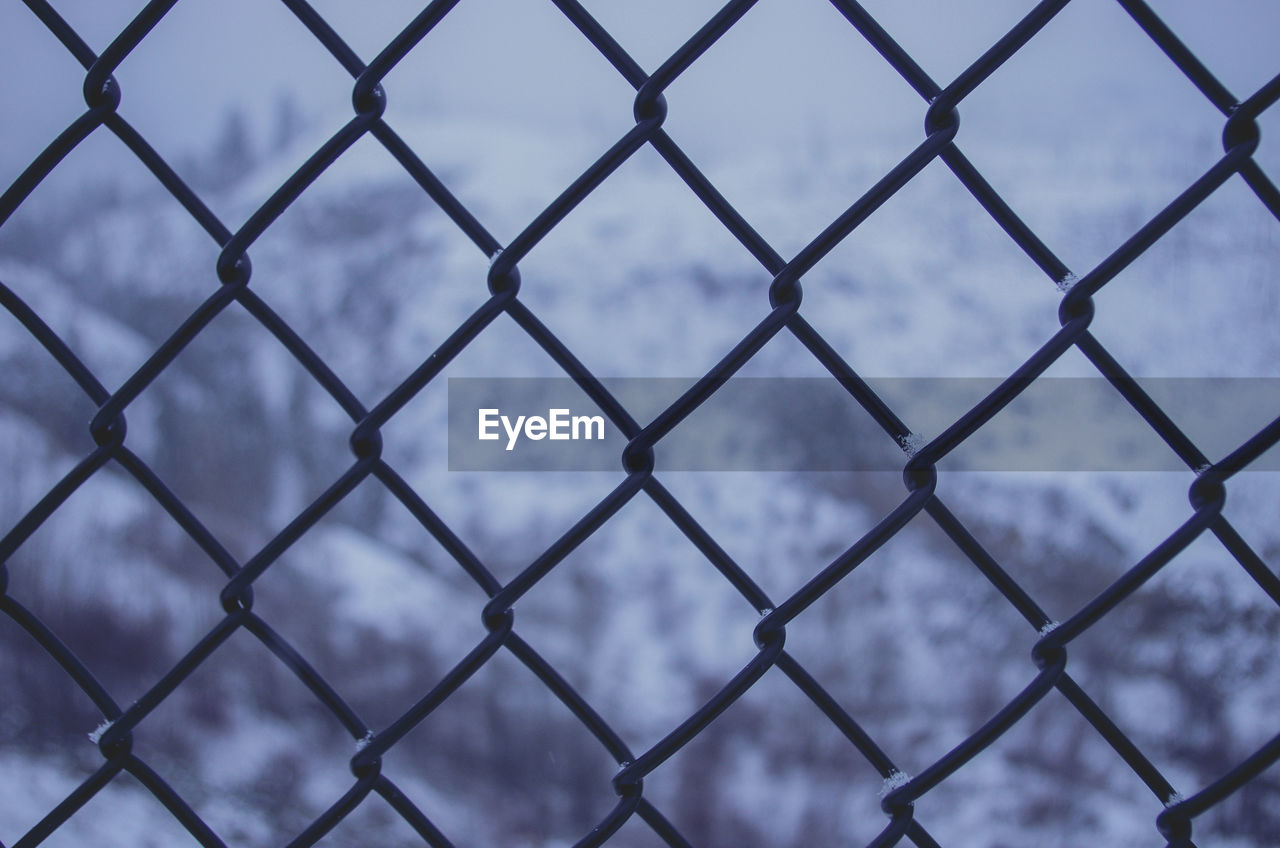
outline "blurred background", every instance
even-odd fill
[[[1075,0],[961,105],[957,145],[1053,251],[1082,276],[1220,158],[1223,119],[1114,1]],[[667,90],[669,134],[782,256],[791,257],[922,140],[925,104],[824,0],[763,0]],[[387,121],[504,245],[632,125],[633,91],[549,1],[463,0],[386,79]],[[371,408],[486,300],[487,260],[372,138],[360,139],[252,245],[253,287]],[[768,275],[648,146],[634,155],[521,262],[521,299],[596,375],[621,377],[699,377],[768,313]],[[981,725],[1034,677],[1034,632],[927,517],[918,518],[788,628],[787,647],[907,774],[918,773]],[[1005,377],[1055,332],[1060,293],[936,160],[806,276],[803,314],[859,373],[873,377]],[[648,499],[637,497],[518,602],[516,631],[563,674],[638,753],[653,745],[750,660],[757,614]],[[280,2],[181,0],[120,67],[121,111],[233,231],[350,115],[351,78]],[[1070,672],[1184,796],[1212,782],[1275,735],[1280,613],[1213,538],[1201,538],[1071,648]],[[109,131],[96,130],[0,226],[0,281],[31,306],[114,392],[215,288],[218,248]],[[271,335],[233,304],[128,409],[128,444],[243,564],[350,466],[350,419]],[[396,500],[369,479],[313,528],[255,583],[255,610],[296,646],[375,731],[402,714],[483,638],[484,593]],[[121,706],[136,700],[221,619],[219,571],[130,475],[110,465],[94,475],[8,561],[9,591],[72,648]],[[384,770],[455,844],[539,848],[573,844],[612,809],[615,761],[523,665],[503,651],[387,755]],[[350,787],[351,736],[256,639],[238,632],[134,732],[134,748],[229,845],[285,845]],[[645,793],[695,846],[862,846],[883,828],[879,775],[776,668],[645,783]],[[1221,188],[1097,296],[1093,334],[1138,377],[1280,377],[1276,278],[1280,225],[1238,177]],[[917,818],[943,846],[1157,846],[1160,802],[1063,698],[1053,692],[1005,737],[917,804]],[[1066,619],[1186,520],[1191,473],[949,473],[944,462],[937,494],[1053,618]],[[662,472],[659,478],[775,602],[787,598],[905,497],[898,473]],[[435,380],[383,429],[384,456],[502,582],[511,579],[623,479],[620,472],[448,472],[445,381]],[[12,845],[102,763],[89,734],[103,717],[22,629],[3,618],[0,641],[0,843]],[[93,446],[87,426],[96,408],[15,319],[0,315],[0,530],[8,531]],[[83,109],[83,70],[23,4],[0,7],[0,187],[6,187]],[[1280,11],[1270,0],[1152,0],[1152,6],[1241,101],[1276,75]],[[941,86],[949,82],[1033,7],[1027,0],[869,0],[864,5]],[[196,843],[140,784],[122,774],[44,844],[169,847]],[[649,73],[718,10],[703,0],[583,3]],[[1280,778],[1272,768],[1195,824],[1201,848],[1262,848],[1280,831]],[[556,365],[503,315],[442,376],[557,376]],[[1257,472],[1232,480],[1224,514],[1272,568],[1280,552],[1275,475]],[[414,2],[314,3],[366,63],[421,9]],[[410,829],[375,797],[320,842],[326,846],[420,845]],[[53,5],[98,53],[140,11],[141,2],[64,0]],[[746,367],[753,376],[824,376],[821,365],[784,332]],[[1257,162],[1280,176],[1280,118],[1264,113]],[[636,818],[609,845],[663,844]],[[1049,373],[1085,377],[1093,366],[1072,350]],[[1218,420],[1242,442],[1267,420]]]

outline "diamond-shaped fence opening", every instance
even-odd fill
[[[1260,848],[1280,833],[1280,725],[1270,705],[1280,592],[1270,479],[1280,428],[1272,338],[1279,195],[1266,159],[1280,80],[1266,33],[1280,22],[1266,2],[1240,3],[1220,28],[1190,4],[1072,0],[987,4],[906,13],[907,4],[733,0],[722,6],[435,0],[420,7],[153,0],[129,14],[68,2],[25,0],[0,11],[3,192],[0,196],[0,418],[8,485],[0,502],[0,844],[553,846],[1150,844]],[[453,471],[453,446],[477,431],[442,433],[450,378],[561,375],[626,446],[609,469]],[[1102,384],[1136,430],[1098,473],[1099,436],[1033,419],[1043,388],[1082,406],[1064,371]],[[769,383],[770,373],[825,375],[866,428],[848,432],[798,383]],[[1029,466],[1017,480],[966,458],[1008,425]],[[959,408],[920,427],[915,399],[956,396],[946,378],[993,378]],[[1148,375],[1172,361],[1204,364],[1169,402]],[[613,376],[689,377],[641,400]],[[766,378],[752,400],[727,389],[737,373]],[[777,455],[806,457],[805,469],[769,470]],[[885,385],[873,378],[927,376],[939,383]],[[54,67],[80,65],[77,92]]]

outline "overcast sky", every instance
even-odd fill
[[[843,143],[889,133],[922,137],[923,104],[824,0],[762,0],[733,31],[669,90],[669,130],[698,158],[717,157],[745,148]],[[232,108],[246,113],[259,140],[269,135],[270,116],[286,96],[318,127],[337,127],[349,114],[350,79],[281,4],[270,0],[182,0],[116,74],[125,92],[121,111],[169,157],[206,149]],[[533,127],[617,127],[619,135],[630,120],[630,89],[547,0],[465,0],[387,80],[390,116],[455,115]],[[1086,120],[1127,121],[1140,132],[1217,134],[1222,122],[1112,0],[1074,0],[1030,47],[961,108],[963,140],[1037,130],[1087,143]],[[0,15],[0,184],[6,185],[82,108],[82,71],[19,0],[5,0]],[[1280,69],[1275,47],[1280,31],[1280,4],[1270,0],[1153,0],[1153,5],[1242,99]],[[1027,0],[868,0],[865,4],[941,85],[950,80],[1034,4]],[[716,0],[587,0],[586,5],[647,70],[653,69],[720,6]],[[316,5],[367,61],[421,5],[407,0],[316,0]],[[143,3],[120,0],[54,0],[95,50],[102,50]],[[1275,161],[1264,141],[1263,162]]]

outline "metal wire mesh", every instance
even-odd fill
[[[1142,0],[1117,0],[1133,21],[1223,116],[1222,157],[1107,257],[1077,277],[999,195],[956,145],[963,102],[1069,4],[1069,0],[1042,1],[955,79],[941,86],[855,0],[831,0],[831,5],[921,97],[925,139],[788,260],[763,239],[664,130],[667,89],[752,8],[753,0],[731,1],[653,72],[648,74],[576,0],[549,0],[635,91],[634,124],[508,244],[502,245],[384,119],[383,79],[460,1],[433,1],[368,63],[304,0],[281,1],[353,79],[354,117],[316,151],[235,231],[226,226],[120,113],[115,70],[174,6],[177,0],[152,0],[99,56],[45,0],[23,1],[84,68],[84,110],[0,197],[1,225],[70,151],[102,127],[121,140],[221,249],[206,298],[116,391],[109,391],[37,312],[0,284],[0,301],[98,407],[88,426],[96,446],[0,539],[0,609],[35,640],[101,711],[100,767],[14,844],[23,848],[41,843],[122,772],[139,780],[202,846],[227,844],[133,748],[133,732],[239,630],[259,641],[360,744],[350,761],[351,787],[289,844],[314,845],[360,805],[384,802],[430,846],[453,843],[382,770],[383,757],[501,651],[519,660],[562,702],[619,765],[612,784],[617,806],[576,844],[603,845],[634,816],[669,846],[690,844],[644,791],[644,779],[706,729],[771,669],[777,668],[887,781],[881,805],[888,821],[870,845],[936,845],[914,804],[989,747],[1056,689],[1164,805],[1153,823],[1169,846],[1192,846],[1192,822],[1280,760],[1280,734],[1206,786],[1175,788],[1067,671],[1070,644],[1122,604],[1199,536],[1213,536],[1273,603],[1280,605],[1280,580],[1222,514],[1228,482],[1280,440],[1279,417],[1214,464],[1090,332],[1095,295],[1227,181],[1240,178],[1273,217],[1280,219],[1280,192],[1252,157],[1261,139],[1256,119],[1280,97],[1280,75],[1242,100],[1227,89]],[[992,393],[904,460],[902,501],[789,597],[771,599],[663,485],[654,466],[663,441],[777,334],[792,334],[877,422],[887,438],[907,445],[913,432],[805,317],[801,280],[815,265],[935,159],[940,159],[1062,296],[1057,330]],[[1080,352],[1197,476],[1190,490],[1191,512],[1182,525],[1065,621],[1056,624],[937,496],[937,465],[1073,347]],[[651,421],[637,421],[521,299],[520,263],[577,205],[645,145],[651,147],[773,278],[757,324],[686,392]],[[490,262],[487,300],[385,397],[368,409],[253,287],[249,252],[278,217],[361,137],[375,139]],[[626,478],[510,581],[502,583],[382,456],[382,428],[502,314],[508,315],[571,376],[630,441],[621,458]],[[919,514],[931,519],[1028,624],[1032,660],[1025,687],[968,737],[918,774],[907,777],[871,735],[786,649],[786,628]],[[762,617],[754,632],[757,653],[738,673],[652,747],[636,752],[517,631],[520,600],[634,497],[649,498]],[[220,313],[239,309],[261,323],[350,417],[351,465],[255,555],[241,563],[128,445],[125,420],[131,404]],[[254,584],[308,531],[363,481],[376,481],[431,533],[490,598],[480,611],[487,635],[408,710],[384,727],[370,727],[297,649],[254,610]],[[122,707],[52,629],[10,592],[6,563],[79,487],[110,464],[132,476],[224,574],[221,621],[137,701]]]

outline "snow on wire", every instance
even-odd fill
[[[104,717],[90,740],[110,739],[101,768],[50,809],[15,844],[28,847],[44,840],[123,772],[129,772],[201,846],[227,845],[192,804],[133,748],[133,733],[238,631],[261,644],[351,735],[351,788],[303,827],[289,845],[317,845],[359,807],[378,795],[425,845],[451,846],[450,837],[383,768],[383,756],[502,650],[522,664],[576,717],[620,768],[610,783],[617,804],[578,839],[577,846],[607,845],[629,821],[670,847],[690,845],[676,822],[647,795],[642,781],[717,721],[765,672],[775,668],[826,715],[856,753],[883,778],[884,828],[872,845],[936,846],[921,799],[977,757],[1055,690],[1154,794],[1153,825],[1171,846],[1190,846],[1193,820],[1245,787],[1280,757],[1280,735],[1228,768],[1211,785],[1175,790],[1159,769],[1067,672],[1070,646],[1204,531],[1215,535],[1261,589],[1280,605],[1276,575],[1232,528],[1215,493],[1280,439],[1274,421],[1214,466],[1089,333],[1094,294],[1228,180],[1238,178],[1280,219],[1280,193],[1254,160],[1258,118],[1280,95],[1276,79],[1242,100],[1235,97],[1142,0],[1117,0],[1137,25],[1223,116],[1224,154],[1213,167],[1088,274],[1075,275],[960,152],[957,113],[967,99],[1072,0],[1042,1],[950,84],[941,86],[855,0],[829,0],[849,24],[920,96],[927,137],[788,263],[746,220],[664,131],[667,88],[737,24],[754,0],[733,0],[649,75],[577,0],[548,0],[636,91],[634,125],[505,246],[392,129],[381,87],[388,75],[458,4],[458,0],[433,1],[367,64],[306,0],[283,3],[353,80],[355,115],[286,180],[239,230],[231,231],[122,114],[116,70],[144,40],[161,38],[171,2],[151,2],[99,55],[47,0],[24,2],[84,71],[87,107],[0,196],[0,227],[4,227],[38,184],[91,133],[100,129],[117,137],[213,240],[221,253],[208,274],[207,297],[116,391],[109,391],[31,305],[0,284],[0,303],[50,355],[97,408],[88,425],[96,446],[0,539],[0,610],[31,636]],[[1060,328],[1003,387],[929,444],[934,464],[977,431],[1069,349],[1081,352],[1192,470],[1215,469],[1192,485],[1194,516],[1073,616],[1052,620],[943,504],[935,465],[917,467],[923,442],[804,317],[804,304],[794,283],[935,159],[946,166],[1060,293]],[[907,453],[904,500],[789,598],[770,599],[660,483],[650,452],[715,392],[690,390],[659,415],[662,427],[637,427],[600,381],[519,297],[518,264],[600,183],[645,145],[652,148],[775,280],[777,290],[759,295],[761,321],[703,377],[709,387],[739,371],[774,335],[792,334]],[[382,456],[382,428],[503,312],[550,354],[629,438],[624,481],[544,551],[524,552],[532,564],[505,583],[495,577]],[[365,137],[380,144],[490,262],[489,297],[406,379],[367,409],[324,359],[252,290],[249,251],[285,209],[354,144]],[[783,647],[786,627],[917,515],[932,520],[1028,623],[1028,684],[985,725],[908,780],[891,758],[913,752],[883,751],[870,732]],[[745,668],[647,750],[632,752],[589,702],[519,636],[514,613],[522,597],[633,497],[649,497],[762,616],[755,635],[758,652]],[[125,418],[134,402],[220,313],[235,307],[254,318],[351,417],[354,464],[256,555],[240,563],[129,447]],[[365,480],[386,486],[490,598],[482,612],[486,635],[465,658],[439,676],[409,710],[383,726],[370,728],[302,652],[254,609],[253,585],[333,507]],[[226,576],[219,600],[226,615],[142,696],[123,707],[47,623],[28,609],[8,581],[11,557],[76,490],[108,464],[137,480]]]

